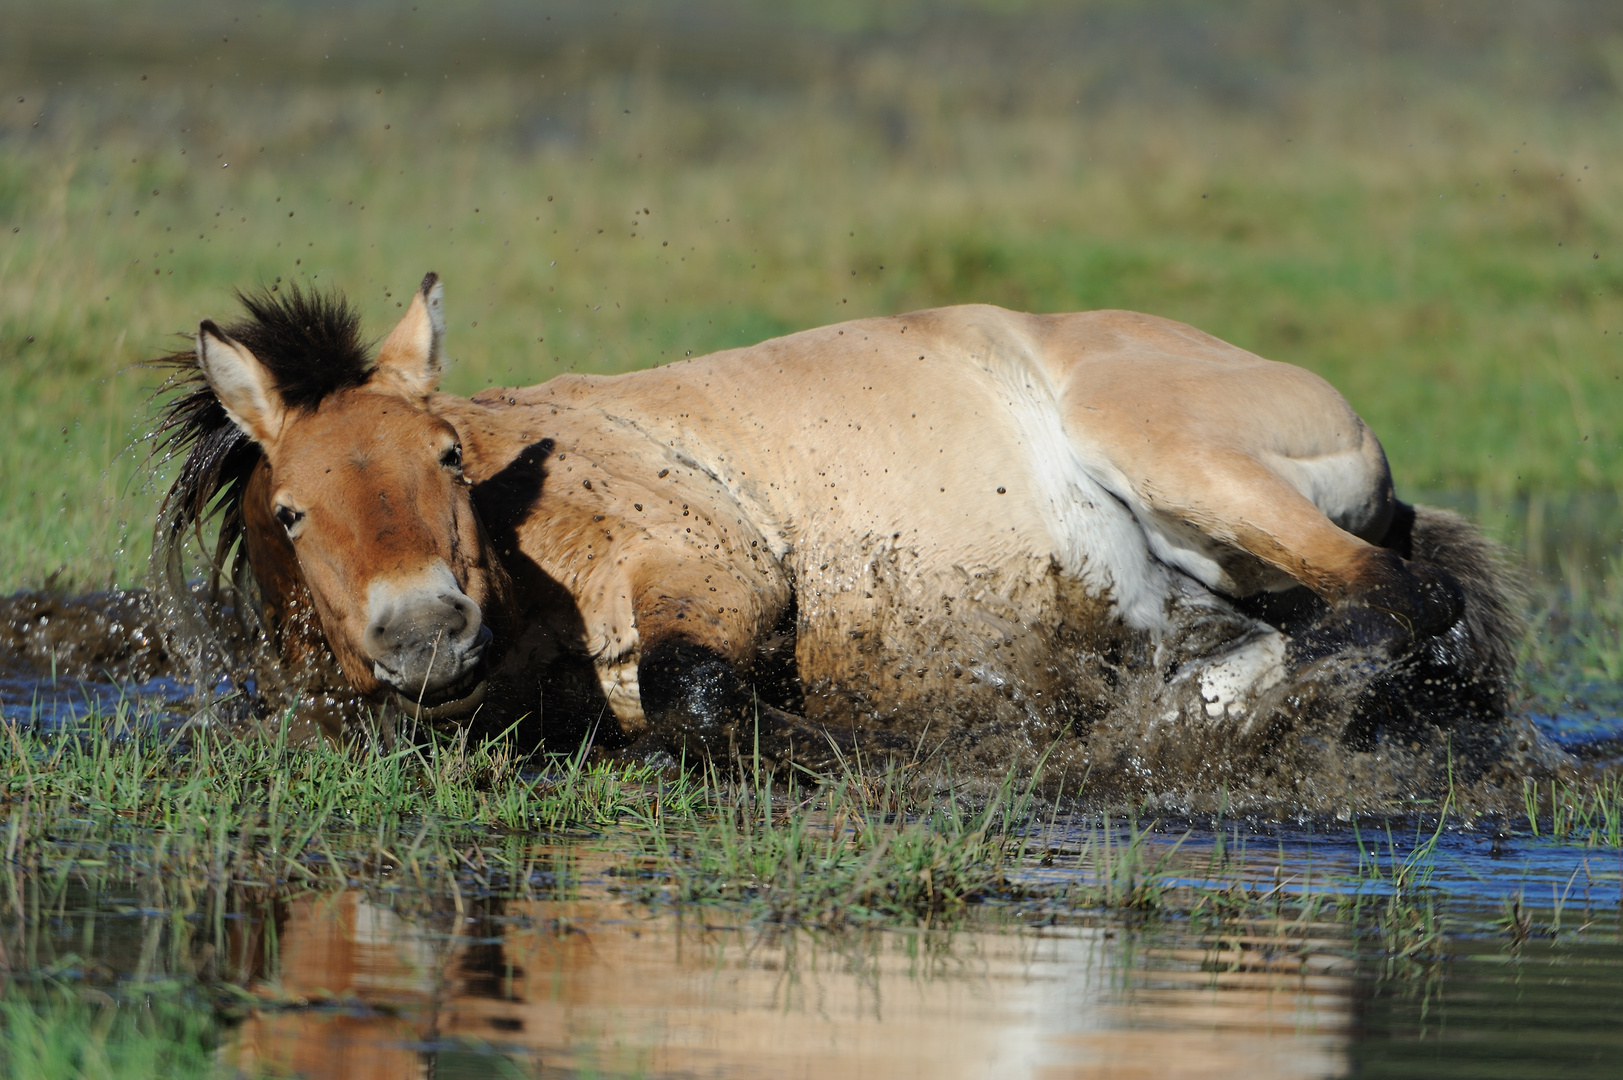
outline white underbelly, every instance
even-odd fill
[[[1187,574],[1211,589],[1232,596],[1245,596],[1264,591],[1282,591],[1298,584],[1294,578],[1234,545],[1223,543],[1185,523],[1142,507],[1135,507],[1150,550],[1158,559]]]
[[[1036,363],[1026,358],[998,357],[1004,362],[988,368],[1006,395],[1028,457],[1037,505],[1055,547],[1054,556],[1063,571],[1081,580],[1095,594],[1109,597],[1119,616],[1133,629],[1159,631],[1167,627],[1167,605],[1173,586],[1162,560],[1152,557],[1152,545],[1127,504],[1115,495],[1083,458],[1065,426],[1054,389]]]

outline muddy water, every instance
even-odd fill
[[[0,599],[0,719],[49,729],[70,726],[88,716],[177,715],[191,694],[175,678],[153,626],[152,614],[141,591],[114,591],[71,597],[45,592],[22,592]]]
[[[70,597],[28,591],[0,599],[0,720],[47,729],[73,728],[92,716],[169,726],[183,722],[199,708],[187,674],[163,651],[147,594],[135,589]],[[1534,711],[1509,723],[1523,744],[1538,746],[1537,762],[1521,762],[1531,774],[1546,779],[1584,763],[1605,768],[1623,767],[1623,690],[1585,685],[1583,693],[1562,697],[1556,711]],[[1372,813],[1399,802],[1406,782],[1420,795],[1439,795],[1422,782],[1457,747],[1440,736],[1426,747],[1396,743],[1378,753],[1346,753],[1367,775],[1353,771],[1273,804],[1275,814],[1327,814],[1349,808]],[[251,675],[234,683],[224,678],[212,689],[210,715],[229,719],[254,715],[255,684]],[[1154,805],[1170,810],[1215,809],[1216,797],[1181,780],[1173,779],[1154,787]],[[341,711],[329,694],[301,702],[294,725],[303,736],[318,737],[321,730],[337,731],[324,715]],[[1462,797],[1474,806],[1513,810],[1519,799],[1514,782],[1506,786],[1497,772],[1488,787],[1478,792],[1460,777]],[[1145,761],[1131,757],[1094,778],[1096,788],[1117,774],[1156,769]],[[1273,751],[1278,769],[1286,767],[1289,747],[1318,745],[1305,736]],[[1194,756],[1206,761],[1223,760],[1227,751],[1243,757],[1243,750],[1230,746]],[[1103,796],[1119,803],[1147,795],[1106,792]],[[1232,799],[1240,788],[1225,788]]]
[[[1241,924],[1205,931],[1178,918],[1148,922],[1050,904],[984,911],[959,928],[830,933],[760,926],[717,910],[633,901],[599,865],[567,897],[515,899],[401,892],[386,883],[335,894],[229,898],[213,908],[181,903],[150,883],[21,881],[0,912],[0,974],[50,970],[72,983],[112,989],[173,977],[241,988],[252,1005],[220,1030],[220,1062],[229,1071],[312,1077],[488,1076],[807,1077],[1060,1077],[1617,1076],[1623,1047],[1623,861],[1618,852],[1543,844],[1508,822],[1444,835],[1430,884],[1450,907],[1452,930],[1417,962],[1394,961],[1371,923]],[[64,728],[96,715],[178,720],[190,710],[189,695],[157,643],[138,593],[104,593],[79,598],[21,593],[0,601],[0,712],[8,721]],[[1176,852],[1186,887],[1224,885],[1203,870],[1221,843],[1259,887],[1332,896],[1381,892],[1380,883],[1355,884],[1361,849],[1387,845],[1384,830],[1309,832],[1255,822],[1244,837],[1197,829]],[[1623,758],[1623,721],[1609,704],[1533,717],[1543,733],[1593,766]],[[1615,513],[1583,550],[1552,545],[1549,507],[1524,507],[1526,548],[1554,581],[1615,557]],[[1051,891],[1098,874],[1082,856],[1092,823],[1060,820],[1043,837],[1055,857],[1021,873]],[[1511,906],[1530,914],[1532,936],[1517,943],[1504,929]],[[1182,829],[1153,837],[1152,852],[1170,851]]]
[[[1593,626],[1592,601],[1607,593],[1606,580],[1623,558],[1623,501],[1608,495],[1538,496],[1500,503],[1483,496],[1430,493],[1426,501],[1463,511],[1505,542],[1528,569],[1539,611],[1547,610],[1534,676],[1538,692],[1528,717],[1545,742],[1584,761],[1623,764],[1623,683],[1594,677],[1596,669],[1615,666],[1615,657],[1591,657],[1586,639],[1609,641],[1607,628]],[[182,719],[195,709],[187,664],[165,655],[151,598],[142,590],[114,590],[75,596],[29,590],[0,598],[0,718],[45,727],[70,726],[90,715],[147,716],[161,721]],[[218,657],[208,671],[219,680],[210,697],[235,693],[224,712],[245,716],[257,691],[251,673],[233,680],[220,677]],[[1321,799],[1322,806],[1304,795],[1300,808],[1313,813],[1348,800]],[[1418,764],[1387,768],[1401,779],[1407,767],[1418,776]],[[1132,769],[1148,768],[1147,759],[1129,755]],[[1368,788],[1391,794],[1396,788],[1371,781]],[[1560,756],[1538,761],[1559,770]],[[1232,746],[1212,751],[1217,756],[1239,753]],[[1369,799],[1352,799],[1366,810],[1376,807]],[[1179,802],[1175,793],[1160,802],[1169,807]],[[315,714],[305,694],[302,713]],[[1395,744],[1392,757],[1395,762],[1405,747]],[[214,643],[228,652],[241,644]],[[235,667],[250,670],[245,654]],[[171,610],[166,625],[179,617]]]

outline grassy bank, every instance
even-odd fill
[[[447,280],[453,390],[538,381],[562,370],[624,371],[838,319],[960,301],[989,301],[1037,311],[1124,306],[1182,318],[1247,347],[1318,370],[1342,388],[1383,437],[1404,490],[1463,492],[1495,505],[1553,491],[1614,489],[1623,451],[1609,418],[1623,406],[1622,96],[1583,35],[1548,46],[1598,72],[1583,93],[1524,74],[1504,51],[1435,63],[1378,43],[1341,62],[1331,50],[1229,55],[1218,42],[1202,53],[1215,81],[1170,69],[1178,34],[1123,39],[1147,63],[1135,69],[1097,35],[1054,33],[1040,64],[1010,62],[1033,38],[1031,11],[852,29],[759,18],[730,39],[647,14],[623,35],[577,11],[565,38],[509,27],[510,44],[477,63],[469,41],[507,26],[503,9],[474,9],[462,27],[385,23],[388,51],[337,15],[301,28],[263,16],[204,41],[208,20],[142,36],[133,24],[77,60],[38,18],[17,10],[15,45],[0,63],[0,389],[10,405],[0,515],[7,584],[131,582],[143,561],[153,495],[138,477],[146,374],[131,365],[169,347],[202,316],[229,317],[232,288],[294,280],[347,290],[380,335],[425,269]],[[1259,6],[1234,16],[1266,38],[1270,16]],[[1198,9],[1171,6],[1172,25],[1203,26]]]
[[[1204,903],[1190,876],[1244,874],[1258,862],[1250,853],[1227,851],[1222,821],[1192,823],[1204,854],[1180,856],[1174,834],[1124,808],[1084,812],[1086,784],[1061,792],[1045,807],[1011,779],[991,800],[966,804],[904,766],[811,778],[786,788],[744,766],[745,777],[569,757],[527,757],[506,737],[478,744],[428,733],[391,749],[288,743],[287,725],[244,736],[195,727],[160,735],[123,715],[90,717],[81,736],[0,725],[7,752],[0,764],[1,903],[15,906],[30,888],[49,894],[96,876],[149,880],[170,905],[197,910],[209,894],[248,888],[275,891],[396,885],[424,892],[448,889],[474,897],[567,893],[578,886],[563,849],[595,849],[594,866],[638,866],[656,886],[643,897],[647,902],[720,903],[774,921],[832,927],[854,922],[901,923],[1044,891],[1019,877],[1020,870],[1051,865],[1061,843],[1075,871],[1063,894],[1067,909],[1199,909]],[[1614,851],[1623,846],[1623,790],[1614,777],[1527,787],[1525,817],[1486,824],[1446,803],[1404,843],[1394,843],[1387,825],[1386,853],[1360,857],[1350,883],[1383,884],[1399,894],[1428,864],[1445,829],[1483,827],[1582,850]]]

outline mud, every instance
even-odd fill
[[[1440,676],[1421,659],[1395,665],[1357,652],[1330,657],[1265,692],[1242,716],[1212,715],[1197,680],[1168,676],[1165,658],[1134,654],[1129,644],[1078,640],[1076,670],[1038,671],[1028,685],[1014,686],[992,678],[994,664],[965,668],[932,659],[924,676],[905,670],[944,721],[906,733],[943,793],[987,793],[1013,772],[1017,781],[1040,771],[1042,793],[1100,805],[1136,804],[1161,813],[1243,812],[1280,819],[1342,819],[1431,806],[1450,796],[1465,811],[1511,812],[1522,805],[1524,781],[1568,777],[1613,765],[1623,748],[1623,726],[1613,717],[1502,717],[1493,707],[1471,707],[1468,687]],[[69,726],[94,712],[124,712],[171,724],[195,715],[247,725],[283,707],[294,708],[293,738],[332,738],[367,730],[390,736],[400,719],[329,686],[330,665],[299,674],[265,669],[269,650],[254,645],[250,623],[233,632],[234,611],[193,592],[183,605],[225,626],[185,665],[165,653],[157,624],[160,605],[140,589],[70,597],[27,591],[0,600],[0,706],[8,720],[48,726]],[[990,618],[983,650],[999,668],[1020,667],[1021,627],[1002,627]],[[500,688],[483,724],[504,726],[542,704],[515,687]],[[574,750],[579,731],[532,721],[522,732],[555,752]],[[1051,731],[1039,731],[1016,716],[1043,694],[1059,709]],[[824,700],[819,687],[805,687],[806,712],[861,709],[853,696]],[[957,722],[976,691],[991,695],[973,722]],[[580,708],[594,713],[590,678],[576,678]],[[1198,653],[1200,620],[1188,619],[1192,636],[1171,648]]]
[[[103,678],[141,682],[169,673],[171,667],[154,626],[155,615],[145,590],[117,590],[70,597],[44,592],[20,592],[0,600],[0,663],[19,670],[52,671],[70,679]]]
[[[1314,664],[1287,670],[1273,685],[1226,704],[1210,699],[1213,658],[1311,631],[1336,616],[1304,588],[1235,603],[1191,584],[1173,600],[1170,634],[1156,640],[1126,631],[1073,581],[1039,567],[1002,575],[959,568],[922,584],[877,548],[862,547],[846,566],[832,560],[797,580],[801,604],[799,657],[825,676],[805,687],[805,714],[827,723],[888,731],[921,748],[942,789],[983,793],[1013,772],[1017,782],[1041,770],[1045,795],[1082,793],[1085,801],[1184,813],[1239,811],[1273,817],[1348,818],[1453,800],[1469,810],[1502,811],[1519,806],[1524,778],[1547,779],[1572,772],[1577,762],[1511,705],[1524,598],[1505,554],[1461,516],[1420,506],[1416,513],[1411,555],[1454,572],[1468,598],[1465,619],[1397,659],[1348,642]]]
[[[117,590],[70,597],[47,592],[21,592],[0,599],[0,715],[7,721],[64,728],[91,714],[142,713],[172,718],[180,716],[191,693],[179,680],[161,644],[149,598],[142,590]]]

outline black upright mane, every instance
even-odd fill
[[[216,514],[222,515],[217,559],[222,559],[240,535],[240,501],[243,486],[262,456],[258,447],[233,424],[205,379],[193,349],[161,357],[151,363],[172,371],[155,396],[174,395],[160,408],[152,455],[163,463],[183,456],[183,464],[160,509],[158,544],[174,544],[184,528],[199,527]],[[266,367],[285,406],[301,411],[314,410],[327,395],[365,383],[372,369],[370,344],[361,337],[359,316],[340,293],[304,292],[295,285],[279,296],[265,288],[250,294],[236,293],[248,316],[226,327],[224,332],[242,344]]]
[[[153,589],[173,606],[188,607],[190,572],[184,554],[185,538],[192,533],[210,566],[202,567],[215,594],[227,573],[240,594],[250,575],[240,546],[244,525],[242,501],[250,477],[262,459],[261,449],[235,426],[206,381],[193,349],[183,350],[150,361],[170,373],[153,397],[160,401],[149,460],[158,465],[182,459],[176,478],[161,502],[155,526],[151,567]],[[341,295],[287,286],[286,291],[263,289],[238,296],[247,316],[224,328],[226,334],[245,346],[268,371],[285,406],[310,412],[331,394],[363,384],[372,372],[372,345],[361,336],[359,315]],[[190,637],[220,636],[201,609],[185,632]],[[204,527],[217,516],[218,532],[212,545],[203,540]],[[184,651],[207,652],[200,644]]]

